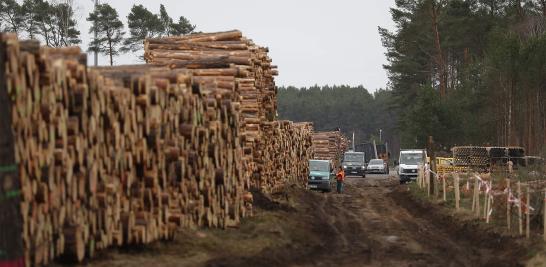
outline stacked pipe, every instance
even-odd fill
[[[524,165],[525,150],[521,147],[491,147],[469,146],[452,147],[454,163],[457,166],[473,167],[478,169],[487,170],[488,167],[501,166],[507,165],[506,164],[509,159],[516,165]]]
[[[334,167],[340,166],[343,154],[347,149],[348,143],[348,139],[342,135],[340,131],[332,131],[328,132],[316,132],[312,134],[312,142],[314,153],[314,159],[323,160],[331,160]]]
[[[251,186],[259,188],[267,167],[263,157],[265,152],[258,149],[261,143],[265,142],[262,127],[262,122],[272,122],[276,116],[276,90],[273,77],[277,74],[276,66],[271,65],[271,60],[267,55],[268,49],[256,45],[250,40],[243,37],[241,31],[234,31],[159,38],[150,38],[145,40],[145,58],[148,63],[157,66],[164,66],[174,69],[183,68],[197,70],[210,70],[223,68],[232,72],[228,75],[235,80],[236,86],[232,97],[241,103],[240,130],[244,153],[243,164],[245,172],[245,177],[250,178]]]

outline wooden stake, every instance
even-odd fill
[[[507,190],[508,192],[506,201],[507,209],[506,208],[507,226],[509,232],[511,229],[511,211],[510,194],[510,183],[511,185],[510,179],[506,179],[507,186]]]
[[[458,173],[454,175],[454,180],[455,198],[455,205],[457,212],[460,208],[460,181],[460,177]]]
[[[520,236],[523,235],[523,224],[522,209],[522,205],[523,205],[521,196],[522,196],[521,186],[521,182],[519,180],[517,183],[517,195],[519,203],[518,212],[518,224],[519,234]]]
[[[425,172],[425,174],[427,181],[427,195],[430,199],[431,191],[431,173],[429,172]]]
[[[487,192],[484,192],[484,202],[483,207],[484,205],[483,210],[483,219],[486,219],[488,208],[488,196]],[[484,183],[487,183],[485,180]]]
[[[526,238],[529,239],[530,237],[530,190],[528,185],[527,187],[527,192],[526,197],[527,195],[526,204]]]
[[[490,221],[490,217],[492,210],[491,206],[492,204],[493,196],[490,191],[489,195],[488,193],[487,204],[487,210],[486,219],[486,223],[489,223]],[[492,179],[490,182],[490,190],[492,190]]]
[[[442,177],[443,193],[443,200],[444,202],[447,201],[446,190],[446,177]]]
[[[544,206],[543,215],[543,238],[545,242],[546,240],[546,189],[545,189],[544,193],[543,208]]]
[[[474,184],[472,198],[472,211],[475,212],[476,206],[476,193],[477,187],[476,183],[477,185],[477,181],[475,178]]]

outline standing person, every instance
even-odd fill
[[[345,178],[345,173],[342,167],[340,165],[339,170],[336,176],[337,184],[337,193],[341,193],[343,192],[343,188],[344,184],[343,185]]]

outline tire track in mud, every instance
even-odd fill
[[[414,267],[425,266],[520,266],[527,252],[525,247],[518,246],[514,240],[488,233],[472,225],[455,221],[436,206],[414,199],[395,178],[383,175],[370,175],[366,178],[348,178],[344,194],[310,192],[295,186],[289,187],[279,196],[256,197],[257,217],[248,219],[248,225],[242,224],[240,229],[230,231],[198,230],[200,234],[188,232],[175,243],[145,254],[115,254],[102,262],[91,266],[101,267],[120,266],[151,266],[152,262],[162,266],[197,266],[201,267],[253,266],[410,266]]]
[[[450,233],[450,229],[440,223],[429,221],[437,219],[433,217],[428,218],[421,210],[413,211],[410,204],[400,205],[399,201],[411,202],[411,199],[394,198],[398,186],[394,186],[388,180],[385,184],[380,179],[392,179],[385,176],[371,180],[365,179],[349,179],[346,185],[346,190],[344,194],[330,194],[322,196],[322,200],[318,211],[319,215],[317,219],[325,220],[335,234],[331,239],[335,253],[315,260],[325,266],[479,266],[515,266],[518,262],[497,260],[490,256],[493,251],[478,246]],[[418,217],[413,214],[419,212]]]

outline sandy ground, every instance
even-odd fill
[[[287,188],[286,192],[269,198],[259,195],[255,196],[256,216],[244,221],[239,229],[217,230],[187,230],[180,232],[175,241],[167,243],[159,242],[145,248],[114,249],[102,253],[98,258],[82,265],[89,266],[131,266],[135,267],[156,266],[517,266],[522,265],[529,255],[528,251],[517,244],[517,240],[487,232],[475,224],[456,221],[453,217],[411,196],[406,186],[400,186],[394,176],[369,174],[367,178],[348,178],[344,194],[311,192],[293,187]]]

